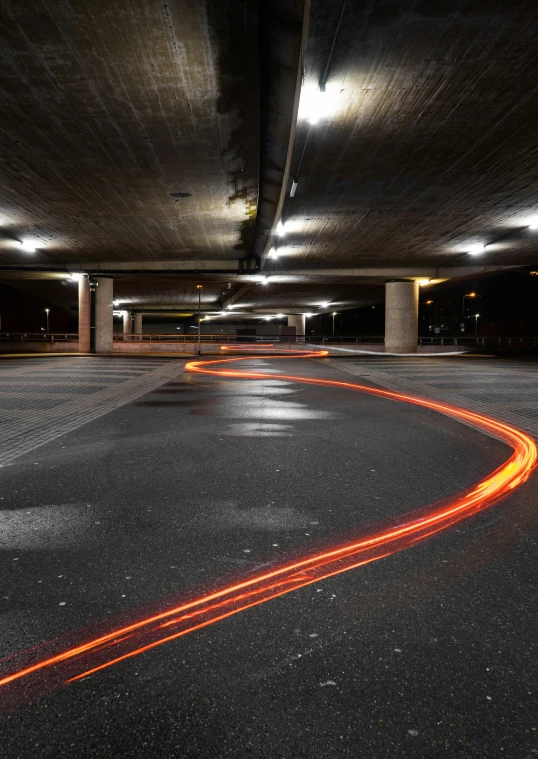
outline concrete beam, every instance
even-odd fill
[[[221,298],[220,301],[223,307],[234,305],[238,301],[254,287],[256,283],[249,283],[241,286],[236,292],[231,295],[227,297]]]
[[[477,276],[482,274],[501,273],[505,271],[527,267],[521,266],[466,266],[444,267],[425,266],[417,267],[374,267],[352,268],[312,269],[295,269],[267,272],[267,276],[277,281],[279,277],[292,277],[300,281],[301,277],[315,278],[342,277],[350,277],[379,279],[406,278],[412,279],[419,278],[425,278],[439,280]]]

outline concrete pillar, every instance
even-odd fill
[[[305,336],[305,318],[304,314],[297,314],[293,315],[288,315],[287,318],[288,323],[288,327],[295,327],[297,336],[302,335],[300,336]]]
[[[78,319],[79,353],[90,353],[90,336],[91,314],[91,300],[89,280],[88,276],[81,275],[78,282],[78,298],[79,306]]]
[[[126,335],[130,335],[132,332],[132,324],[131,315],[129,311],[123,311],[123,333]]]
[[[396,281],[386,283],[385,320],[385,351],[392,353],[417,353],[418,331],[418,297],[419,287],[418,283],[409,281]]]
[[[95,297],[95,353],[112,353],[113,349],[113,279],[109,277],[95,277],[96,288]]]
[[[142,313],[137,313],[135,314],[134,325],[134,333],[137,334],[142,334],[143,330],[143,317]]]

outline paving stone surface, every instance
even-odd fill
[[[35,359],[21,358],[0,361],[0,466],[5,465],[15,458],[91,421],[137,398],[182,374],[184,370],[184,361],[175,359],[87,357],[45,358],[40,357]]]

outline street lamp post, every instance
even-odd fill
[[[476,293],[474,292],[470,292],[472,293],[466,294],[464,295],[462,299],[462,325],[464,325],[465,315],[465,298],[472,298],[476,297]]]
[[[49,331],[49,313],[50,309],[48,308],[45,309],[46,317],[46,332],[48,335]]]
[[[198,339],[197,352],[199,356],[201,353],[201,293],[203,286],[201,283],[196,285],[198,292]]]

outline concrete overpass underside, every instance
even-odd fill
[[[197,302],[196,283],[204,284],[204,306],[216,314],[231,302],[247,311],[302,313],[329,303],[329,310],[351,308],[383,300],[378,287],[394,280],[434,282],[531,265],[536,261],[535,217],[538,207],[536,176],[535,28],[533,3],[522,0],[507,7],[459,0],[449,3],[327,1],[254,3],[238,0],[170,3],[147,0],[139,3],[101,2],[91,8],[8,4],[2,10],[2,43],[6,64],[0,77],[2,115],[0,180],[0,280],[58,299],[73,299],[48,280],[74,272],[95,281],[100,275],[114,278],[112,295],[136,314],[165,306],[181,310]],[[407,286],[407,308],[414,310],[414,287]]]

